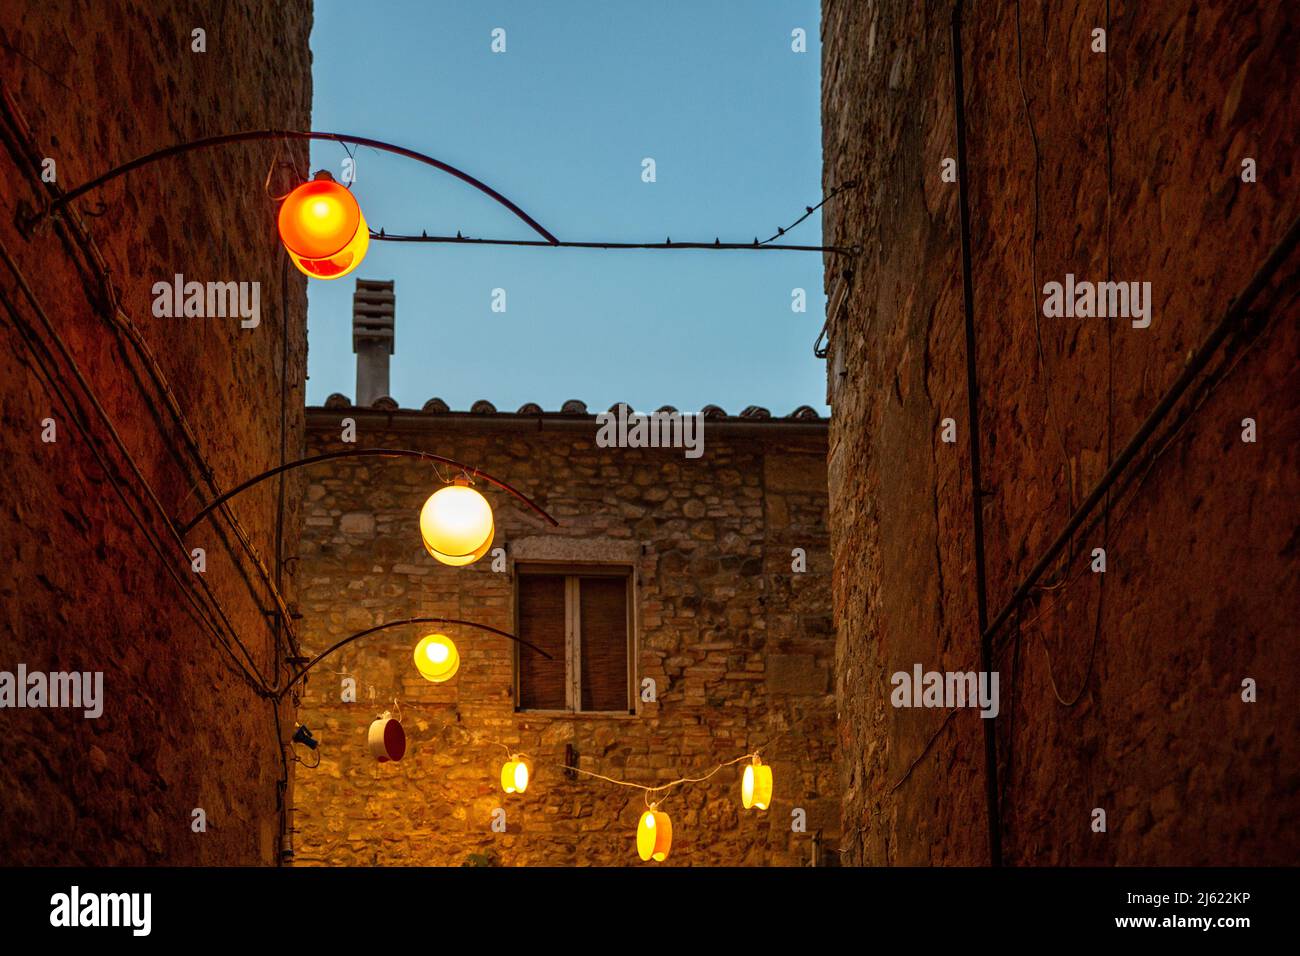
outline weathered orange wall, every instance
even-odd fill
[[[663,809],[673,819],[673,849],[664,866],[808,865],[819,832],[824,863],[838,835],[839,807],[834,741],[833,654],[827,537],[824,421],[708,421],[702,457],[691,459],[675,448],[598,448],[593,415],[426,412],[349,408],[308,409],[308,445],[315,453],[339,449],[343,419],[356,422],[356,447],[410,448],[446,455],[500,477],[538,500],[561,524],[551,528],[491,488],[498,546],[514,560],[621,561],[634,566],[639,648],[637,677],[654,679],[658,698],[627,715],[543,714],[514,711],[512,645],[503,638],[457,627],[411,626],[383,632],[350,645],[312,670],[299,717],[320,739],[319,768],[296,765],[296,860],[301,863],[459,866],[474,858],[502,865],[639,865],[633,834],[645,805],[642,792],[586,777],[568,781],[562,771],[568,744],[584,770],[651,786],[702,773],[758,747],[774,768],[774,803],[768,812],[741,809],[738,765],[664,795]],[[305,505],[300,578],[308,648],[315,653],[362,629],[413,616],[460,617],[512,632],[515,620],[513,563],[494,572],[490,556],[462,569],[439,565],[424,551],[418,529],[418,511],[439,482],[428,462],[350,459],[314,467]],[[461,650],[462,666],[453,681],[437,686],[420,678],[411,651],[421,634],[445,629]],[[398,763],[379,764],[365,745],[368,725],[383,710],[401,710],[408,752]],[[498,784],[506,746],[535,760],[535,777],[524,794],[505,795]],[[792,548],[807,551],[806,571],[792,570]],[[342,700],[345,677],[355,680],[356,701]],[[805,810],[806,830],[792,830],[794,808]],[[498,808],[505,811],[506,832],[491,829]]]
[[[66,190],[117,163],[182,140],[250,128],[308,127],[310,110],[310,3],[176,4],[17,2],[0,8],[0,60],[3,89],[27,119],[29,137],[6,122],[0,149],[0,240],[69,353],[66,360],[10,269],[0,259],[0,669],[104,671],[105,710],[98,720],[67,710],[0,710],[0,862],[14,864],[271,864],[278,858],[280,784],[286,777],[272,704],[252,690],[211,634],[197,623],[167,565],[193,584],[195,576],[163,517],[192,514],[211,495],[201,468],[122,323],[114,320],[92,252],[61,227],[26,237],[14,227],[17,211],[43,201],[33,162],[55,158],[58,186]],[[286,266],[274,232],[274,208],[262,189],[276,148],[260,142],[194,154],[134,172],[74,205],[106,265],[123,312],[155,355],[218,485],[228,488],[281,458],[282,393],[285,397],[284,446],[290,459],[301,451],[305,337],[305,280]],[[227,521],[196,528],[186,542],[208,549],[207,583],[268,682],[277,681],[287,640],[277,641],[271,594]],[[261,282],[261,325],[241,330],[238,319],[154,318],[152,285],[179,273],[193,280]],[[278,485],[272,482],[236,498],[232,507],[262,562],[274,576]],[[74,379],[75,363],[143,475],[139,480]],[[290,480],[284,553],[296,553],[298,485]],[[91,427],[84,433],[57,395],[72,393]],[[191,53],[191,30],[207,30],[207,53]],[[119,486],[152,531],[141,530],[114,488]],[[42,444],[40,422],[56,419],[57,443]],[[294,146],[278,154],[305,169],[306,149]],[[192,831],[192,809],[206,811],[207,833]],[[93,447],[107,448],[108,473],[96,462]],[[19,331],[37,329],[36,352]],[[151,536],[162,542],[165,560],[151,550]]]
[[[1253,273],[1300,210],[1296,175],[1299,8],[1281,2],[1111,4],[1107,54],[1090,51],[1092,28],[1106,26],[1106,3],[1026,3],[967,3],[964,51],[990,612],[997,612]],[[1001,828],[1007,862],[1042,864],[1293,863],[1300,845],[1300,731],[1290,689],[1300,664],[1297,636],[1300,384],[1295,283],[1258,301],[1265,328],[1197,408],[1161,455],[1112,498],[1108,523],[1087,528],[1048,576],[999,643]],[[825,187],[856,178],[861,186],[825,208],[826,241],[863,247],[849,300],[831,327],[833,411],[829,459],[846,859],[864,863],[985,863],[986,854],[982,721],[973,713],[891,707],[889,675],[900,669],[978,669],[957,185],[941,181],[941,161],[956,154],[948,4],[825,2],[822,24]],[[1042,286],[1067,274],[1098,280],[1151,281],[1155,318],[1146,330],[1121,320],[1042,318]],[[1105,576],[1089,572],[1091,549],[1108,548]],[[957,444],[940,442],[941,419],[957,421]],[[1258,443],[1239,440],[1245,417],[1258,420]],[[1242,183],[1242,159],[1258,161],[1258,183]],[[1258,681],[1258,703],[1241,701],[1242,679]],[[1107,810],[1108,832],[1092,832],[1092,809]],[[1039,141],[1038,187],[1026,101]],[[828,287],[843,263],[830,262]]]

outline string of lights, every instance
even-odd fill
[[[726,251],[798,251],[851,256],[861,255],[860,246],[849,247],[821,245],[769,244],[755,238],[750,242],[723,242],[716,238],[712,241],[673,241],[669,236],[662,242],[570,241],[513,240],[466,237],[458,232],[456,236],[422,234],[418,235],[391,234],[382,230],[370,232],[369,237],[372,241],[532,247],[593,249],[610,250],[703,250]]]
[[[844,192],[856,188],[858,184],[856,180],[848,180],[833,189],[828,193],[815,206],[806,206],[803,214],[786,227],[778,227],[777,232],[762,242],[761,246],[770,243],[802,223],[823,206]]]
[[[761,754],[790,732],[786,728],[761,746],[716,765],[706,772],[652,785],[621,779],[581,768],[566,762],[557,762],[559,769],[619,786],[643,791],[645,804],[637,829],[638,853],[643,861],[666,859],[671,845],[671,820],[661,807],[669,791],[685,785],[706,782],[725,769],[748,761],[741,779],[741,798],[744,809],[768,810],[773,803],[773,768],[762,760]],[[497,777],[504,794],[524,794],[536,777],[537,761],[529,753],[456,724],[434,721],[439,733],[457,735],[459,742],[475,747],[500,747],[507,754]],[[401,721],[402,703],[394,697],[392,708],[377,714],[371,725],[371,740],[376,740],[384,727],[393,722],[393,711],[397,713],[396,723]],[[404,733],[397,733],[403,743],[401,748],[392,756],[372,746],[372,751],[381,764],[404,756]],[[301,726],[294,739],[315,749],[316,741]],[[440,683],[454,675],[455,669],[433,678],[421,668],[422,676]],[[422,709],[420,704],[407,702],[406,709]],[[310,768],[316,766],[301,760],[295,753],[294,759]],[[417,666],[422,660],[418,647],[416,653]]]
[[[467,237],[458,230],[455,236],[443,235],[430,235],[427,230],[418,235],[388,233],[382,228],[368,232],[372,241],[529,247],[540,247],[615,250],[702,250],[725,251],[805,251],[856,257],[861,254],[861,246],[779,244],[774,242],[810,217],[813,213],[845,191],[856,188],[857,182],[850,180],[834,188],[814,206],[806,206],[804,213],[787,226],[778,228],[776,233],[761,242],[756,236],[749,242],[722,242],[718,236],[712,241],[673,241],[669,236],[662,242],[622,242],[607,240],[567,241],[520,240]]]
[[[650,805],[650,795],[663,793],[673,788],[689,783],[698,783],[706,781],[725,768],[759,755],[756,750],[717,765],[711,770],[699,777],[683,777],[664,784],[652,786],[614,778],[573,766],[565,766],[563,769],[621,786],[638,789],[645,792],[647,805]]]
[[[771,237],[760,242],[756,235],[750,243],[713,241],[661,242],[561,241],[501,193],[462,170],[426,154],[384,141],[342,133],[267,129],[223,134],[179,143],[146,154],[112,168],[76,187],[52,198],[45,208],[23,218],[28,231],[40,226],[74,200],[137,168],[188,152],[246,141],[269,140],[277,142],[291,140],[321,140],[339,143],[347,151],[349,144],[385,151],[432,166],[467,183],[505,206],[542,238],[533,240],[487,239],[455,235],[406,235],[370,230],[350,189],[337,183],[324,171],[277,199],[281,201],[279,227],[284,244],[296,266],[311,278],[337,279],[353,271],[365,255],[369,241],[469,244],[566,248],[662,250],[801,251],[853,256],[861,254],[861,247],[786,244],[774,242],[832,199],[857,185],[851,180],[830,191],[816,206],[805,206],[805,212],[788,227],[779,227]],[[269,195],[270,172],[263,189]]]
[[[615,778],[573,766],[565,766],[565,770],[581,774],[617,785],[642,790],[646,807],[639,819],[636,834],[638,854],[643,861],[663,862],[670,852],[672,840],[672,826],[670,816],[660,808],[667,791],[686,784],[705,782],[725,768],[747,761],[741,783],[742,806],[747,809],[767,810],[772,804],[773,778],[772,767],[761,760],[760,751],[778,739],[774,738],[763,747],[721,763],[706,773],[696,776],[685,776],[669,782],[652,786]]]
[[[477,477],[516,497],[553,525],[559,523],[522,493],[486,473],[436,455],[381,449],[340,452],[284,463],[282,434],[281,463],[225,492],[217,491],[203,457],[201,475],[217,496],[186,523],[170,515],[128,450],[7,250],[0,246],[0,252],[77,382],[137,480],[131,490],[146,497],[152,506],[138,509],[116,471],[93,440],[91,449],[171,576],[179,583],[199,620],[206,624],[259,695],[271,700],[283,767],[279,788],[283,799],[291,759],[310,769],[320,765],[301,760],[293,745],[319,746],[301,724],[289,743],[283,743],[278,706],[284,695],[321,659],[352,641],[389,627],[417,623],[469,625],[497,633],[550,657],[534,645],[498,629],[465,621],[437,618],[414,618],[382,624],[340,641],[312,659],[277,687],[270,683],[204,580],[197,580],[212,606],[201,600],[167,559],[163,536],[187,555],[184,535],[226,502],[255,483],[316,461],[365,454],[387,457],[414,456],[460,469],[462,475],[430,496],[420,514],[421,537],[426,550],[438,562],[458,568],[482,558],[496,533],[490,506],[469,484]],[[275,140],[277,160],[281,140],[321,139],[339,142],[350,155],[349,143],[393,152],[438,168],[477,188],[511,210],[541,236],[541,240],[500,240],[442,236],[393,236],[369,230],[355,197],[324,171],[280,197],[270,195],[275,158],[262,191],[279,203],[278,228],[282,244],[296,268],[313,279],[336,279],[353,272],[364,258],[370,240],[529,245],[575,248],[797,251],[857,255],[861,249],[775,242],[852,184],[843,184],[763,242],[673,242],[670,236],[662,243],[560,241],[507,198],[465,172],[424,154],[384,142],[341,134],[277,130],[262,130],[208,137],[157,150],[120,165],[70,190],[49,189],[42,208],[20,210],[19,226],[29,236],[78,223],[71,202],[136,168],[196,150],[248,140]],[[772,804],[772,768],[762,761],[760,747],[699,773],[652,786],[626,781],[565,764],[563,770],[642,790],[647,808],[637,827],[637,847],[642,860],[666,860],[671,844],[671,822],[659,802],[678,787],[708,781],[728,767],[747,762],[741,784],[743,807],[765,810]],[[63,369],[6,295],[3,302],[39,360],[51,359],[42,370],[74,422],[90,437],[89,416],[83,414],[72,388],[62,388]],[[436,684],[454,678],[461,662],[457,646],[444,634],[426,634],[415,647],[413,660],[422,677]],[[369,728],[370,749],[381,762],[399,759],[406,752],[400,702],[394,701],[398,719],[386,711]],[[500,775],[505,793],[524,792],[533,771],[532,757],[501,744],[509,757]],[[119,305],[106,270],[100,270],[110,318],[119,333],[136,331]],[[168,389],[168,406],[188,440],[194,437]],[[285,607],[264,563],[251,551],[282,612]],[[142,358],[153,359],[142,339],[131,336]],[[169,535],[159,534],[150,517],[161,517]],[[283,623],[292,640],[292,625],[287,614]]]

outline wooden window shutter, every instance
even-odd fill
[[[566,627],[565,576],[559,575],[522,574],[518,580],[518,600],[519,636],[545,650],[554,659],[548,660],[528,647],[520,645],[518,661],[519,705],[522,709],[557,710],[566,709]]]
[[[580,659],[581,709],[591,711],[627,711],[629,707],[627,577],[581,577],[579,581],[580,625]]]

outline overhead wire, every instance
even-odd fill
[[[766,245],[783,236],[809,218],[814,213],[843,192],[856,188],[858,184],[856,180],[848,180],[833,188],[815,205],[805,207],[805,212],[790,224],[784,227],[778,227],[777,232],[758,244]]]
[[[723,242],[716,238],[712,241],[673,241],[670,236],[664,242],[624,242],[599,240],[577,241],[561,241],[494,239],[466,237],[459,233],[455,236],[422,234],[418,235],[389,233],[382,229],[370,231],[370,240],[388,242],[480,245],[526,247],[594,249],[609,250],[699,250],[722,251],[800,251],[855,256],[860,254],[860,248],[824,245],[764,244],[755,239],[751,242]]]
[[[651,785],[616,778],[578,767],[565,765],[562,769],[594,778],[613,784],[644,791],[646,803],[651,804],[651,794],[658,795],[687,784],[705,782],[724,769],[747,760],[760,756],[763,751],[789,732],[788,728],[768,740],[764,745],[730,760],[725,761],[715,766],[706,773],[698,776],[684,776],[663,784]]]

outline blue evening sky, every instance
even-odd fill
[[[313,129],[352,133],[406,145],[457,166],[508,196],[560,239],[632,241],[765,239],[819,200],[821,189],[819,0],[670,0],[666,2],[453,2],[316,0],[313,36]],[[622,400],[641,410],[671,404],[685,411],[716,403],[732,414],[753,403],[782,416],[804,403],[825,414],[824,365],[811,354],[824,314],[821,254],[804,252],[606,251],[373,243],[359,270],[341,280],[309,282],[309,404],[320,404],[334,391],[356,398],[350,323],[354,278],[396,279],[397,309],[391,392],[401,406],[418,408],[435,395],[459,411],[484,398],[505,412],[531,401],[553,411],[569,398],[583,399],[594,413]],[[485,195],[430,167],[374,150],[358,150],[355,192],[371,228],[394,232],[532,239],[529,228]],[[312,165],[340,174],[341,146],[316,142]],[[820,211],[786,236],[789,243],[820,244]],[[791,289],[807,290],[807,312],[791,312]],[[641,182],[644,157],[656,160],[657,183]],[[808,51],[791,52],[791,31],[806,30]],[[506,30],[506,53],[491,53],[491,33]],[[494,288],[506,291],[506,312],[490,310]]]

